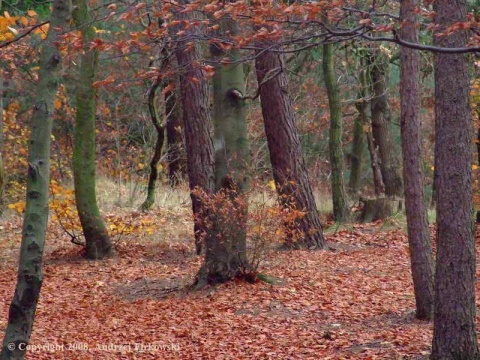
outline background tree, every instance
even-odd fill
[[[355,108],[357,112],[357,115],[354,120],[353,141],[352,140],[351,161],[349,183],[348,185],[349,191],[352,196],[357,196],[357,195],[361,181],[362,171],[362,163],[364,158],[366,134],[365,127],[367,127],[370,122],[367,111],[368,111],[368,105],[366,89],[366,74],[364,69],[361,64],[361,59],[359,55],[358,65],[356,67],[360,85],[357,95],[357,100],[355,103]]]
[[[420,126],[420,83],[419,70],[420,56],[419,52],[402,46],[400,50],[401,69],[400,82],[401,116],[401,132],[405,194],[405,201],[412,273],[416,303],[416,318],[428,320],[432,319],[434,294],[433,257],[428,224],[424,190],[424,182],[422,168],[423,162]],[[418,42],[417,18],[416,11],[420,1],[414,0],[403,0],[401,4],[400,15],[403,22],[401,34],[402,38],[412,42]]]
[[[61,55],[57,46],[60,42],[61,36],[68,30],[71,13],[71,3],[66,0],[54,0],[51,22],[46,39],[42,44],[39,62],[39,76],[36,91],[37,96],[33,111],[31,122],[31,136],[29,142],[26,200],[17,283],[9,312],[7,325],[0,355],[0,359],[25,359],[25,347],[18,348],[20,344],[28,344],[32,330],[35,314],[43,279],[43,254],[48,216],[48,194],[50,163],[50,151],[52,120],[55,96],[58,88],[61,66]],[[12,343],[16,347],[7,346]]]
[[[403,189],[401,167],[398,156],[399,150],[394,141],[392,129],[393,127],[391,110],[388,101],[388,59],[386,55],[382,53],[381,48],[375,47],[369,50],[367,57],[368,70],[369,70],[368,78],[370,82],[372,97],[370,102],[371,110],[371,119],[373,140],[379,156],[379,164],[382,175],[382,179],[385,186],[385,194],[388,196],[403,196]]]
[[[167,151],[168,173],[170,186],[175,187],[183,176],[185,172],[184,155],[184,150],[182,134],[182,130],[183,126],[182,122],[180,101],[177,95],[178,93],[178,82],[176,78],[170,79],[170,83],[175,84],[173,89],[165,92],[165,110],[167,118],[166,125]]]
[[[333,209],[333,214],[335,221],[342,223],[349,219],[349,211],[344,182],[344,162],[342,145],[343,127],[343,122],[340,96],[337,81],[335,74],[334,61],[334,44],[323,44],[323,56],[322,65],[329,105],[330,113],[329,148],[330,161],[332,169],[331,181],[332,187]]]

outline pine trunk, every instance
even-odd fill
[[[48,215],[48,196],[52,118],[54,110],[54,101],[58,87],[61,67],[61,54],[56,45],[61,41],[61,37],[69,28],[69,23],[71,12],[71,3],[66,0],[55,0],[53,4],[53,10],[50,28],[46,38],[42,45],[39,62],[39,76],[36,88],[36,102],[33,107],[31,135],[29,140],[26,200],[17,283],[10,307],[7,324],[0,357],[3,360],[11,359],[20,360],[24,359],[26,354],[26,346],[29,342],[43,278],[43,255]]]
[[[473,125],[469,101],[470,80],[467,56],[462,54],[436,54],[434,63],[435,73],[435,112],[436,118],[435,141],[436,195],[437,221],[437,252],[435,282],[434,317],[434,333],[431,360],[453,359],[478,359],[479,355],[475,325],[476,316],[475,293],[475,254],[474,229],[472,209],[472,155]],[[438,0],[434,3],[435,23],[440,25],[436,32],[442,32],[448,27],[458,22],[466,21],[466,1],[456,0]],[[434,45],[445,47],[462,47],[467,45],[467,31],[458,30],[449,35],[434,36]]]
[[[277,53],[262,49],[256,51],[256,66],[257,80],[260,87],[260,96],[266,134],[273,171],[273,175],[280,201],[284,208],[304,212],[304,216],[298,216],[293,223],[286,223],[287,232],[286,247],[312,249],[325,247],[325,240],[321,223],[318,214],[302,151],[292,103],[288,93],[288,80],[285,71],[284,59]],[[258,44],[260,48],[274,46],[271,44]]]
[[[405,201],[412,273],[416,303],[416,318],[431,321],[433,313],[434,282],[433,265],[433,255],[428,224],[424,190],[424,182],[422,170],[422,160],[420,124],[419,52],[410,48],[402,47],[400,56],[401,62],[400,87],[401,107],[401,138],[402,142],[405,197]],[[415,11],[419,4],[419,0],[403,0],[401,4],[400,14],[403,22],[401,38],[413,42],[418,42],[417,19]]]
[[[201,220],[204,206],[200,197],[193,191],[197,188],[202,190],[208,194],[212,194],[214,187],[214,149],[211,134],[211,124],[208,106],[208,84],[204,73],[200,66],[200,56],[197,47],[189,47],[190,40],[188,36],[195,30],[190,28],[185,36],[176,43],[175,54],[179,68],[184,70],[180,75],[181,98],[182,103],[188,172],[194,219],[194,229],[196,249],[197,254],[201,254],[203,238],[208,235],[209,229],[205,227]],[[186,12],[178,12],[176,16],[178,20],[187,22],[192,21],[194,15]],[[184,0],[184,4],[189,2]]]
[[[323,47],[323,61],[322,63],[326,89],[329,102],[330,116],[329,143],[329,149],[331,168],[332,172],[331,179],[333,202],[333,214],[335,222],[343,223],[349,219],[349,210],[347,202],[344,181],[344,162],[342,145],[343,125],[340,96],[337,81],[335,75],[333,54],[334,44],[325,44]]]
[[[91,22],[86,0],[74,0],[75,9],[73,13],[73,18],[76,25],[82,32],[82,39],[85,53],[81,55],[79,77],[77,84],[76,105],[75,140],[73,159],[73,167],[76,204],[86,243],[86,257],[90,259],[100,259],[112,255],[113,251],[107,228],[100,214],[96,198],[95,127],[96,91],[92,85],[94,81],[97,62],[97,52],[88,48],[95,35]]]
[[[387,98],[388,88],[388,61],[385,55],[381,54],[380,49],[373,49],[368,56],[368,62],[369,76],[372,88],[371,111],[372,134],[375,146],[378,151],[380,163],[379,163],[386,196],[397,196],[401,197],[403,194],[403,188],[400,161],[397,156],[399,150],[396,145],[393,138],[391,113]]]

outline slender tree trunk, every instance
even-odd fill
[[[436,183],[437,225],[437,255],[435,281],[434,328],[433,345],[431,359],[435,360],[448,359],[479,359],[479,354],[475,329],[476,312],[475,297],[475,246],[473,229],[472,202],[472,173],[471,169],[473,126],[469,101],[469,71],[466,54],[436,54],[434,63],[435,71],[435,112],[436,118],[435,167],[437,171]],[[447,27],[459,22],[466,21],[466,2],[461,0],[438,0],[434,3],[435,23],[441,25],[435,33],[440,33]],[[461,47],[467,44],[467,31],[458,30],[447,36],[434,36],[434,45],[446,47]]]
[[[48,195],[52,117],[54,109],[54,100],[58,87],[61,65],[61,54],[56,45],[61,41],[60,37],[68,30],[71,11],[71,2],[64,0],[55,0],[53,4],[53,10],[50,27],[46,38],[42,45],[39,62],[39,77],[36,89],[36,102],[33,107],[32,122],[32,128],[29,145],[26,200],[17,283],[9,311],[8,320],[0,356],[1,360],[12,359],[20,360],[25,358],[26,346],[29,342],[43,278],[43,255],[48,215]]]
[[[342,223],[348,220],[349,216],[349,210],[347,202],[343,174],[344,176],[344,162],[342,145],[343,125],[340,96],[337,81],[335,75],[333,54],[334,44],[325,44],[323,47],[323,61],[322,63],[326,89],[329,102],[330,116],[329,143],[329,150],[332,173],[331,181],[333,201],[333,214],[336,222]]]
[[[359,99],[355,105],[357,110],[358,114],[354,121],[354,128],[351,158],[351,165],[349,183],[348,187],[351,195],[358,196],[358,194],[361,182],[362,168],[362,164],[364,156],[365,144],[365,133],[364,124],[368,122],[366,110],[366,103]]]
[[[209,283],[224,282],[236,277],[245,276],[249,268],[246,252],[246,238],[248,203],[246,192],[248,185],[248,166],[249,150],[247,136],[246,105],[243,96],[245,92],[245,77],[243,64],[227,64],[224,59],[233,60],[240,57],[239,50],[223,51],[219,45],[213,43],[210,47],[212,59],[217,61],[213,78],[213,87],[215,163],[215,178],[216,206],[211,211],[214,216],[214,236],[207,237],[205,242],[206,248],[205,261],[197,277],[197,284],[200,288]],[[227,32],[234,37],[238,31],[236,23],[230,18],[225,18],[220,21],[221,30]]]
[[[416,317],[425,320],[431,320],[433,313],[434,282],[433,263],[433,255],[428,224],[423,181],[420,123],[419,59],[420,55],[416,50],[402,47],[400,51],[401,66],[400,81],[401,113],[401,135],[403,155],[403,163],[406,213],[412,273],[416,303]],[[401,38],[413,42],[418,42],[417,19],[415,11],[419,4],[419,0],[403,0],[401,4],[400,14],[403,22]]]
[[[359,116],[363,122],[362,126],[365,138],[367,142],[367,147],[369,152],[372,171],[375,194],[378,198],[385,195],[385,185],[384,185],[380,168],[380,162],[378,152],[373,139],[371,121],[367,114],[368,103],[367,102],[368,89],[367,72],[366,70],[361,70],[358,77],[359,87],[359,91],[356,106]],[[365,59],[365,54],[360,53],[360,68],[366,68],[367,66]]]
[[[286,246],[296,248],[325,248],[325,242],[323,232],[309,180],[296,124],[292,102],[288,94],[288,80],[284,70],[285,66],[282,56],[273,52],[261,50],[257,50],[256,57],[256,70],[258,83],[260,87],[260,96],[266,134],[273,171],[273,175],[281,204],[286,208],[304,212],[304,217],[300,216],[292,223],[286,223],[287,233]],[[273,44],[258,44],[259,47],[269,47]],[[297,242],[296,235],[301,238]]]
[[[373,175],[374,189],[376,197],[385,197],[385,185],[384,185],[380,167],[380,162],[379,157],[378,150],[375,145],[372,133],[371,128],[366,132],[367,143],[371,161],[371,166]]]
[[[5,178],[5,172],[3,160],[4,140],[4,119],[3,115],[4,105],[4,75],[3,71],[0,71],[0,214],[4,213],[3,212],[4,200]]]
[[[390,109],[387,96],[388,88],[388,62],[385,56],[381,54],[379,49],[372,49],[367,57],[369,73],[373,96],[371,102],[371,113],[372,131],[375,147],[378,151],[383,182],[385,186],[385,194],[388,196],[403,196],[403,191],[401,168],[399,159],[397,156],[400,150],[395,144],[392,132],[392,122]]]
[[[366,80],[366,72],[364,62],[362,56],[359,56],[358,77],[359,89],[357,95],[357,100],[355,104],[355,107],[358,113],[354,123],[354,131],[351,158],[351,167],[349,183],[349,190],[352,195],[358,195],[361,179],[363,157],[365,150],[366,133],[365,128],[370,122],[367,112],[368,108]]]
[[[161,124],[156,107],[155,101],[156,97],[156,91],[160,84],[160,79],[157,78],[147,92],[147,99],[150,116],[153,124],[157,133],[156,143],[153,155],[150,164],[150,172],[147,190],[147,197],[140,207],[141,210],[147,210],[151,208],[155,202],[155,194],[156,184],[158,177],[158,164],[161,158],[165,135],[164,126]]]
[[[169,182],[171,187],[176,187],[184,172],[183,155],[183,147],[182,128],[183,126],[181,116],[180,105],[177,99],[178,86],[176,84],[174,89],[165,93],[165,107],[167,116],[166,127],[167,149],[167,157]]]
[[[97,51],[88,49],[95,35],[90,17],[86,0],[74,0],[75,8],[73,14],[75,24],[81,31],[83,38],[84,54],[81,55],[80,63],[79,78],[77,83],[75,137],[73,160],[73,167],[76,205],[86,242],[86,256],[90,259],[100,259],[112,255],[113,251],[107,228],[100,214],[96,197],[96,188],[95,137],[95,124],[96,92],[93,86],[97,62]]]
[[[191,192],[192,207],[195,220],[194,225],[196,252],[200,255],[202,248],[202,238],[208,236],[209,231],[200,220],[203,210],[202,199],[193,192],[197,187],[210,195],[214,188],[214,150],[211,135],[211,125],[208,107],[208,85],[204,72],[200,66],[200,58],[198,48],[189,46],[190,40],[188,36],[194,30],[190,28],[185,36],[177,42],[175,53],[178,65],[183,71],[180,75],[180,85],[182,101],[185,140],[186,144],[189,184]],[[176,14],[178,20],[187,22],[192,20],[192,13],[180,12]],[[189,1],[182,0],[183,5]]]

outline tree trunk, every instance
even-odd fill
[[[351,158],[351,169],[349,183],[349,190],[352,195],[358,195],[361,180],[361,176],[363,156],[365,149],[366,132],[365,130],[370,121],[367,112],[368,108],[366,78],[366,72],[363,57],[359,55],[358,77],[359,89],[357,95],[357,100],[355,104],[355,107],[358,113],[354,123],[354,131]]]
[[[292,222],[286,223],[287,233],[285,246],[295,248],[325,248],[325,240],[312,191],[302,151],[292,103],[288,93],[288,80],[284,70],[285,66],[283,57],[277,53],[262,49],[256,51],[256,70],[258,83],[260,87],[260,96],[266,134],[274,178],[280,202],[285,209],[304,212],[304,216],[299,216]],[[266,43],[257,46],[267,48],[273,45]]]
[[[4,202],[5,176],[5,170],[3,161],[4,139],[4,119],[3,115],[4,105],[4,75],[3,71],[0,71],[0,214],[4,213],[3,212]]]
[[[354,121],[354,129],[351,156],[351,165],[349,183],[348,187],[351,195],[358,196],[358,194],[361,182],[362,166],[365,148],[365,131],[364,124],[368,123],[368,119],[366,109],[367,109],[366,102],[360,98],[357,100],[356,107],[358,114]]]
[[[178,42],[175,51],[178,67],[184,71],[180,74],[180,84],[184,124],[184,133],[186,145],[188,172],[194,218],[194,230],[197,255],[201,253],[202,247],[202,238],[208,235],[208,230],[200,220],[203,208],[202,199],[194,193],[195,187],[204,190],[207,194],[211,194],[214,188],[214,150],[211,135],[211,125],[208,107],[208,84],[204,72],[200,66],[200,58],[198,48],[189,46],[190,41],[189,36],[195,30],[191,28],[186,30],[187,34]],[[179,12],[175,15],[178,20],[187,22],[192,21],[192,14],[188,12]],[[182,0],[183,5],[189,1]]]
[[[172,90],[165,93],[165,109],[167,116],[166,127],[167,149],[167,157],[169,181],[171,188],[176,187],[184,172],[183,152],[182,125],[180,104],[177,101],[178,86],[175,81],[175,89]]]
[[[112,255],[113,251],[107,228],[100,214],[96,197],[96,190],[95,135],[96,90],[92,85],[94,80],[97,62],[97,51],[88,49],[95,35],[91,22],[86,0],[74,0],[75,9],[73,13],[73,17],[75,24],[82,32],[84,52],[81,56],[80,63],[79,77],[77,85],[76,104],[75,141],[74,147],[73,166],[76,204],[86,243],[86,257],[90,259],[100,259]]]
[[[431,359],[479,359],[479,354],[475,329],[476,312],[475,297],[475,246],[473,229],[472,202],[472,149],[473,125],[469,103],[470,78],[467,57],[462,54],[436,54],[434,63],[435,73],[435,113],[436,117],[435,142],[436,193],[437,215],[437,252],[435,282],[434,317],[434,333]],[[435,23],[441,25],[436,31],[437,35],[453,24],[466,21],[466,1],[456,0],[438,0],[434,3]],[[462,30],[458,30],[449,35],[434,36],[434,45],[445,47],[464,47],[467,42],[467,32]]]
[[[54,109],[54,101],[58,87],[61,65],[61,54],[56,45],[61,41],[61,37],[69,28],[69,22],[71,11],[71,2],[64,0],[54,0],[51,24],[46,38],[42,45],[39,61],[39,76],[36,88],[36,102],[33,107],[32,120],[32,129],[29,142],[29,146],[26,199],[26,207],[24,217],[17,283],[15,291],[10,307],[7,326],[0,355],[0,359],[25,359],[25,346],[29,341],[32,330],[37,304],[43,279],[43,255],[48,215],[48,196],[52,116]]]
[[[150,116],[157,133],[157,138],[153,156],[150,163],[150,172],[147,190],[147,197],[140,207],[141,210],[147,210],[151,208],[155,202],[155,194],[156,184],[158,177],[158,163],[161,158],[165,135],[164,126],[161,124],[156,107],[155,101],[156,97],[156,91],[160,84],[160,80],[158,77],[148,91],[147,95],[149,99],[147,99]]]
[[[246,105],[243,96],[245,92],[245,76],[242,64],[231,64],[225,63],[225,59],[235,59],[240,57],[239,50],[232,50],[227,53],[217,44],[210,44],[210,51],[213,59],[216,63],[213,79],[213,108],[215,156],[215,188],[217,203],[212,210],[215,220],[215,233],[206,238],[206,248],[205,261],[197,277],[197,286],[202,287],[208,283],[224,282],[236,277],[245,276],[249,268],[246,252],[246,239],[248,204],[246,192],[248,185],[248,166],[249,150],[247,136]],[[225,18],[220,21],[221,29],[233,36],[238,33],[237,26],[231,18]]]
[[[333,214],[335,222],[343,223],[349,220],[349,210],[347,202],[343,174],[344,176],[344,162],[342,145],[343,125],[340,96],[337,81],[335,75],[333,54],[334,44],[325,44],[323,47],[323,59],[322,64],[327,94],[329,102],[330,118],[329,141],[329,149],[331,168],[332,172],[331,181],[333,201]]]
[[[401,108],[401,134],[403,157],[403,166],[405,186],[405,201],[412,274],[416,304],[416,318],[431,321],[433,313],[434,282],[433,265],[433,255],[428,224],[424,190],[424,182],[422,170],[422,160],[420,124],[419,52],[409,48],[401,47],[400,52],[401,63],[400,86]],[[403,22],[401,38],[413,42],[418,42],[417,19],[415,10],[419,5],[419,0],[403,0],[401,4],[400,14]]]
[[[384,220],[392,216],[393,216],[404,208],[402,200],[397,198],[391,197],[376,197],[372,199],[361,198],[361,202],[363,203],[363,207],[361,215],[360,220],[365,223],[370,222],[374,222],[378,220]]]
[[[396,154],[400,151],[395,144],[392,131],[392,122],[390,109],[387,98],[388,86],[388,61],[385,55],[381,54],[379,49],[372,49],[367,57],[368,63],[369,76],[371,83],[372,92],[371,107],[371,115],[372,131],[375,147],[378,151],[380,163],[380,168],[385,189],[386,196],[403,196],[403,189],[400,162]]]

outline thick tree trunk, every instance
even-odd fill
[[[473,126],[469,101],[469,71],[466,54],[436,54],[434,63],[435,71],[435,94],[436,136],[435,151],[437,222],[437,255],[435,281],[434,328],[433,345],[431,359],[479,359],[479,354],[475,329],[476,312],[475,297],[475,246],[473,229],[472,202],[472,173],[471,169]],[[440,25],[436,32],[442,32],[447,27],[458,22],[466,21],[466,3],[461,0],[438,0],[433,4],[436,13],[435,22]],[[446,47],[466,47],[467,35],[465,31],[458,30],[447,36],[434,36],[434,45]]]
[[[385,194],[388,196],[403,196],[403,188],[400,161],[397,155],[400,150],[395,144],[393,137],[391,113],[387,98],[388,86],[388,62],[385,56],[381,54],[379,49],[372,49],[367,58],[368,62],[369,76],[371,83],[372,90],[371,109],[371,115],[372,131],[375,147],[378,151],[383,182],[385,186]]]
[[[343,125],[340,96],[337,81],[335,75],[333,54],[334,44],[325,44],[323,47],[323,56],[322,65],[326,89],[329,102],[330,118],[329,141],[329,149],[331,168],[332,172],[331,181],[333,201],[333,214],[335,222],[343,223],[349,219],[349,210],[347,202],[344,181],[344,162],[342,145]]]
[[[256,68],[257,78],[260,88],[260,96],[266,134],[275,183],[281,204],[286,208],[304,212],[304,217],[300,216],[292,223],[287,223],[287,233],[286,246],[294,248],[325,248],[325,242],[323,231],[318,214],[302,152],[298,131],[295,121],[295,115],[291,99],[288,94],[288,79],[284,70],[285,66],[282,56],[277,53],[264,50],[257,50],[256,57]],[[258,46],[269,47],[273,44],[258,44]],[[299,240],[295,239],[299,235]]]
[[[190,28],[185,36],[177,42],[175,53],[178,65],[183,71],[180,75],[180,85],[182,102],[184,126],[184,133],[186,145],[189,182],[191,192],[192,206],[195,221],[194,226],[196,249],[197,254],[201,254],[203,237],[208,236],[208,230],[200,220],[203,210],[202,199],[193,192],[197,188],[201,189],[208,194],[212,193],[214,186],[214,149],[211,135],[211,125],[208,107],[208,84],[204,73],[199,63],[200,58],[198,48],[189,46],[191,39],[187,36],[194,30]],[[178,20],[188,22],[192,20],[192,13],[180,12],[176,14]],[[189,3],[183,0],[182,3]]]
[[[156,146],[155,144],[154,153],[150,162],[150,172],[147,190],[147,196],[140,208],[142,210],[147,210],[151,208],[155,202],[155,194],[156,184],[158,177],[158,164],[161,158],[165,135],[164,127],[161,123],[157,113],[155,101],[156,97],[156,91],[160,84],[160,80],[158,77],[149,89],[147,95],[148,97],[147,101],[151,120],[157,133]]]
[[[248,200],[246,193],[249,181],[248,170],[249,153],[246,115],[246,106],[244,98],[246,83],[243,64],[227,64],[224,59],[235,59],[240,58],[240,52],[234,49],[228,52],[222,50],[220,44],[210,44],[210,51],[212,58],[216,63],[213,79],[213,112],[215,155],[215,178],[216,206],[211,211],[214,216],[215,223],[213,236],[207,237],[205,244],[206,250],[205,261],[197,277],[197,286],[202,288],[205,284],[222,282],[247,275],[249,268],[246,251]],[[235,36],[238,32],[237,25],[234,20],[228,17],[220,20],[220,27],[222,32]]]
[[[42,45],[39,62],[39,75],[36,94],[36,102],[33,107],[31,136],[28,142],[29,146],[26,200],[17,283],[10,307],[7,326],[0,355],[0,359],[24,359],[26,351],[25,345],[29,343],[31,333],[43,278],[43,255],[48,215],[48,196],[52,116],[54,109],[54,100],[58,87],[60,71],[61,54],[56,46],[61,40],[61,36],[68,30],[71,11],[71,2],[64,0],[54,0],[51,24],[47,37]]]
[[[107,228],[100,214],[96,197],[96,188],[95,137],[95,125],[96,91],[92,85],[94,81],[97,61],[97,51],[88,49],[95,35],[90,17],[86,0],[74,0],[75,9],[73,15],[75,24],[82,32],[82,39],[85,52],[81,56],[80,63],[79,78],[77,83],[75,137],[73,160],[73,167],[76,204],[86,243],[86,257],[90,259],[100,259],[112,255],[113,251]]]
[[[425,200],[423,175],[422,170],[422,158],[420,125],[419,52],[402,46],[401,51],[401,65],[400,86],[401,108],[401,137],[402,143],[406,214],[412,273],[416,303],[416,317],[425,320],[431,320],[433,313],[434,282],[433,263],[433,255],[430,238]],[[413,42],[418,41],[416,8],[420,5],[418,0],[403,0],[401,4],[400,12],[403,23],[401,35],[403,39]]]

